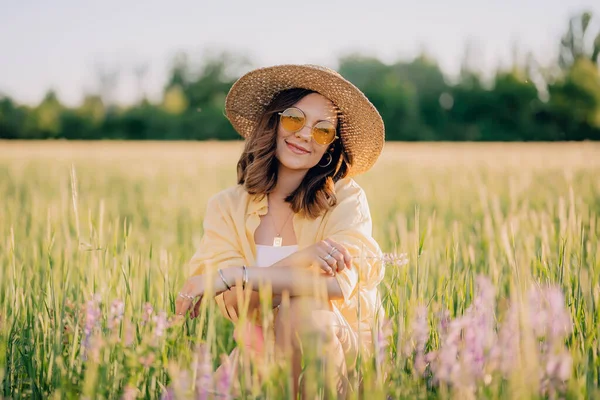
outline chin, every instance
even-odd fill
[[[313,167],[312,166],[301,163],[288,160],[279,160],[281,166],[291,170],[308,170]]]
[[[282,166],[290,170],[304,170],[306,171],[315,166],[306,162],[306,160],[301,160],[297,158],[293,157],[289,157],[286,155],[278,155],[277,158],[281,166]]]

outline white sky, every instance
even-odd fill
[[[514,43],[522,52],[532,51],[538,61],[547,64],[556,57],[560,37],[566,30],[569,17],[586,9],[594,12],[597,30],[600,17],[600,1],[576,0],[422,0],[418,1],[348,0],[277,0],[232,1],[220,0],[138,1],[116,0],[89,1],[61,0],[0,0],[0,91],[24,103],[37,103],[49,88],[54,88],[63,102],[73,105],[78,103],[85,92],[98,92],[97,65],[120,70],[117,98],[122,104],[135,101],[138,92],[133,71],[136,66],[147,63],[148,71],[143,82],[143,90],[155,99],[161,92],[170,63],[178,51],[188,52],[196,61],[207,51],[227,50],[250,57],[254,66],[288,63],[317,63],[335,68],[338,57],[353,51],[375,56],[386,62],[413,58],[422,48],[439,61],[444,71],[451,75],[457,72],[468,41],[475,45],[475,54],[481,69],[490,71],[500,64],[510,64]]]

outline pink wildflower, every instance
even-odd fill
[[[216,384],[217,396],[220,398],[228,399],[232,399],[231,390],[233,382],[233,366],[229,358],[226,354],[221,354],[221,366],[220,371],[221,371]]]
[[[205,400],[209,398],[209,394],[212,392],[213,374],[212,362],[210,350],[206,344],[200,344],[197,349],[198,359],[196,367],[197,368],[196,377],[196,400]]]
[[[82,342],[82,356],[85,360],[87,357],[87,351],[90,349],[92,333],[99,327],[101,312],[99,305],[100,301],[100,295],[94,295],[91,299],[86,302],[85,309],[85,317],[84,334]]]
[[[153,335],[155,339],[156,340],[164,336],[165,331],[168,327],[168,322],[166,313],[164,311],[160,311],[158,314],[153,317],[153,320],[155,324],[154,330],[154,334]]]
[[[415,315],[412,326],[413,332],[413,339],[416,343],[415,368],[419,374],[423,374],[427,366],[425,359],[425,349],[429,336],[429,326],[427,316],[427,308],[424,306],[418,306]]]
[[[124,390],[124,392],[121,398],[121,400],[134,400],[138,397],[137,396],[138,389],[130,384],[127,384]]]
[[[142,316],[142,325],[145,325],[151,321],[153,317],[154,313],[153,306],[149,303],[144,303],[143,307]]]
[[[108,322],[108,326],[111,330],[116,328],[120,323],[123,318],[124,310],[124,302],[118,299],[113,301],[111,305],[110,310]]]
[[[440,336],[441,345],[437,352],[430,355],[427,359],[436,361],[432,363],[435,380],[451,384],[456,387],[472,388],[484,378],[484,370],[488,360],[488,356],[496,341],[494,320],[495,300],[495,290],[490,281],[484,277],[480,276],[476,278],[477,285],[476,294],[470,307],[466,310],[464,315],[448,322],[448,314],[443,314],[440,323],[445,328],[441,329]]]

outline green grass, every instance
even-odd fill
[[[191,271],[185,266],[202,237],[202,222],[207,200],[214,193],[235,183],[235,164],[241,143],[0,143],[0,396],[15,398],[120,398],[126,389],[136,389],[140,398],[158,398],[167,386],[191,387],[198,374],[198,343],[207,343],[216,367],[219,355],[233,349],[232,325],[216,314],[210,302],[203,318],[169,328],[163,337],[154,338],[156,321],[143,322],[144,303],[172,315],[176,293]],[[423,374],[415,367],[416,347],[412,321],[419,306],[426,306],[430,328],[426,351],[437,350],[442,340],[437,327],[438,313],[447,308],[453,318],[461,316],[474,300],[476,275],[485,274],[496,287],[495,321],[498,327],[505,322],[510,301],[528,306],[519,298],[533,285],[557,284],[562,290],[574,327],[563,342],[574,361],[568,379],[560,388],[566,398],[594,398],[600,396],[599,324],[600,296],[600,146],[592,143],[575,144],[389,144],[374,170],[355,179],[366,190],[374,222],[373,233],[385,252],[408,252],[409,264],[401,268],[389,268],[382,289],[385,309],[393,331],[384,361],[363,357],[358,371],[363,383],[358,389],[372,398],[538,398],[540,374],[546,366],[534,354],[540,342],[524,333],[518,349],[520,360],[506,377],[496,372],[469,388],[438,383],[429,366]],[[245,398],[281,398],[289,389],[284,378],[285,366],[271,367],[263,384],[258,383],[256,366],[245,360],[242,389]],[[85,335],[85,306],[97,294],[102,318],[90,337],[91,347],[84,356],[81,343]],[[112,302],[124,301],[124,317],[113,328],[107,324]]]

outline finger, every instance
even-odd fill
[[[330,251],[323,256],[320,257],[328,264],[331,269],[331,275],[335,275],[336,272],[338,267],[337,266],[337,261],[333,253],[332,255]],[[333,250],[333,248],[330,249]]]
[[[192,300],[184,297],[180,296],[180,293],[187,293],[191,292],[187,284],[185,284],[177,295],[176,304],[176,309],[175,311],[176,315],[185,315],[188,310],[192,304]]]
[[[181,315],[183,312],[183,307],[182,300],[184,300],[177,295],[175,310],[175,314],[177,315]]]
[[[317,257],[316,264],[326,273],[331,275],[333,272],[333,270],[329,264],[324,258],[326,257],[326,253],[325,255],[320,255]]]
[[[329,238],[325,238],[327,239],[324,239],[324,243],[325,241],[329,246],[334,247],[338,247],[336,246],[340,245],[338,242],[333,239]]]
[[[184,315],[185,314],[185,310],[183,304],[179,301],[177,301],[175,309],[175,315],[180,316]]]
[[[201,303],[201,299],[198,299],[195,304],[192,311],[191,316],[193,318],[195,318],[199,315],[199,311]]]
[[[337,271],[338,273],[342,271],[345,267],[345,262],[343,254],[338,251],[337,251],[333,253],[333,258],[335,258],[337,265]]]
[[[327,263],[327,264],[333,268],[337,268],[337,261],[334,255],[329,252],[330,253],[327,253],[320,258],[323,258]]]
[[[321,258],[320,258],[318,262],[320,265],[321,269],[325,272],[330,275],[333,275],[333,271],[331,267],[326,261]]]
[[[332,274],[330,275],[334,276],[336,272],[338,272],[339,271],[338,262],[337,258],[335,254],[337,253],[336,248],[332,246],[327,242],[324,241],[327,247],[326,250],[326,254],[323,256],[321,256],[327,263],[332,269]]]
[[[325,239],[325,240],[330,247],[330,252],[334,248],[338,251],[342,252],[343,249],[345,249],[343,245],[333,239],[329,238]]]
[[[176,315],[184,316],[189,308],[190,308],[191,302],[189,299],[184,299],[180,297],[179,297],[176,303],[176,309],[175,311]]]
[[[345,246],[334,240],[330,238],[325,239],[325,241],[333,247],[334,247],[343,255],[345,264],[347,268],[351,268],[352,258],[349,252]]]

